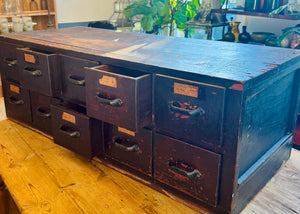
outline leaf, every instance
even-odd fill
[[[193,4],[196,8],[200,8],[199,0],[193,0],[190,2],[188,3],[193,3]]]
[[[153,14],[153,8],[147,6],[147,0],[139,0],[128,6],[123,10],[123,13],[126,18],[128,18],[132,17],[136,15],[148,15]]]
[[[150,15],[147,15],[143,16],[143,17],[141,21],[141,24],[142,28],[146,31],[151,31],[153,30],[153,26],[154,20],[152,16]]]

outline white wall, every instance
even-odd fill
[[[292,27],[298,24],[299,24],[299,20],[289,20],[283,19],[267,18],[263,17],[243,16],[236,16],[236,20],[242,22],[239,29],[241,33],[242,29],[242,25],[246,25],[247,26],[247,30],[249,33],[256,32],[268,32],[275,33],[278,37],[282,34],[281,30],[287,27]]]
[[[113,13],[113,4],[115,0],[56,0],[57,16],[58,23],[84,22],[92,21],[107,20]]]

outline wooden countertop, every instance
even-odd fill
[[[272,47],[215,41],[159,36],[127,32],[121,32],[109,30],[84,27],[69,28],[35,31],[0,35],[0,40],[25,43],[42,45],[51,49],[70,52],[77,54],[86,54],[98,57],[92,60],[101,60],[104,64],[106,59],[116,60],[115,64],[120,64],[124,67],[127,62],[134,63],[134,68],[140,70],[171,75],[176,71],[186,74],[197,74],[224,79],[243,82],[268,73],[278,72],[278,69],[292,66],[291,71],[300,67],[300,50]]]
[[[72,152],[57,145],[51,140],[35,132],[2,117],[0,123],[0,173],[20,211],[25,214],[32,214],[55,213],[59,214],[70,213],[74,214],[81,213],[144,213],[148,214],[157,213],[185,213],[198,213],[188,207],[122,174],[95,161],[91,161],[77,155]],[[290,214],[300,213],[300,151],[293,150],[291,157],[287,162],[244,210],[242,214],[259,213],[279,213]],[[3,97],[0,101],[3,107]],[[199,213],[209,213],[204,211]]]

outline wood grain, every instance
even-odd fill
[[[173,70],[193,74],[200,74],[212,77],[217,77],[223,79],[229,79],[241,82],[247,81],[259,76],[267,76],[287,66],[292,66],[291,70],[298,68],[300,65],[300,52],[295,50],[285,49],[278,50],[276,47],[266,47],[236,43],[231,43],[202,40],[196,40],[184,38],[174,38],[133,33],[126,32],[122,33],[110,30],[81,27],[75,27],[56,30],[38,31],[22,33],[23,34],[12,34],[0,35],[5,39],[13,39],[17,41],[28,43],[33,43],[47,47],[63,49],[75,52],[108,58],[121,61],[133,62],[137,64],[141,70],[147,70],[148,66],[154,66],[161,69],[161,72],[167,72],[163,69]]]
[[[5,107],[4,104],[4,97],[0,97],[0,121],[6,119]]]
[[[0,121],[0,173],[10,192],[21,212],[26,214],[33,213],[57,213],[61,214],[66,213],[197,213],[187,207],[148,187],[121,174],[101,164],[93,164],[89,161],[55,144],[50,140],[9,120]]]

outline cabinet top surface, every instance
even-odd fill
[[[170,69],[170,76],[173,70],[181,71],[243,82],[263,74],[269,71],[283,67],[295,66],[300,67],[300,51],[296,50],[245,44],[193,39],[168,37],[116,31],[83,27],[56,29],[1,35],[1,37],[20,41],[20,42],[33,43],[49,47],[63,49],[81,53],[122,60],[162,68]]]

